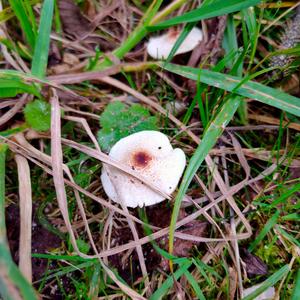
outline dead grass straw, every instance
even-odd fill
[[[32,229],[32,196],[31,183],[30,170],[29,165],[27,159],[22,156],[18,154],[14,156],[17,164],[19,185],[19,194],[20,216],[20,228],[19,251],[19,267],[25,278],[30,282],[32,282],[32,274],[31,251]]]

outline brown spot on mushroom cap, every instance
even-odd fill
[[[178,37],[180,33],[180,31],[178,30],[171,30],[168,34],[169,39],[172,40],[176,40]]]
[[[136,151],[138,152],[133,153],[132,158],[132,163],[133,167],[141,168],[145,168],[150,165],[149,164],[152,159],[152,157],[147,151],[143,150]]]

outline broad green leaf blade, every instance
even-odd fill
[[[209,4],[203,5],[201,7],[184,14],[160,23],[154,26],[147,27],[148,30],[152,31],[159,30],[183,23],[197,22],[201,20],[231,13],[256,5],[262,1],[260,0],[243,0],[245,1],[237,0],[217,0]]]
[[[45,0],[42,9],[38,35],[36,45],[34,50],[34,54],[32,62],[32,69],[31,67],[32,74],[40,78],[44,78],[46,71],[48,59],[49,46],[50,42],[50,35],[52,23],[53,14],[54,6],[54,0]]]
[[[26,16],[25,8],[21,0],[9,0],[9,2],[13,10],[21,25],[22,29],[31,48],[32,49],[34,49],[36,40],[36,37],[32,29],[32,26],[27,15]]]
[[[207,84],[230,92],[234,91],[235,93],[248,98],[253,99],[280,109],[300,117],[300,99],[290,95],[281,91],[247,79],[211,71],[198,69],[179,65],[159,63],[161,67],[171,72],[196,81],[200,78],[200,81]]]
[[[233,117],[237,109],[240,104],[241,98],[238,96],[233,96],[226,101],[222,108],[208,127],[205,133],[201,142],[190,160],[185,172],[178,192],[176,196],[173,210],[170,225],[169,248],[169,252],[172,253],[173,251],[173,246],[175,227],[181,205],[181,202],[194,176],[202,163],[221,135],[223,131],[227,125]]]
[[[284,277],[289,271],[290,270],[289,265],[285,265],[262,283],[259,288],[258,288],[253,292],[249,295],[241,299],[244,300],[252,300],[254,299],[260,294],[268,288],[275,285],[278,281]]]

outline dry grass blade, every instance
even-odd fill
[[[0,244],[0,298],[32,300],[39,296],[54,299],[68,297],[90,299],[230,299],[255,298],[262,290],[271,286],[277,298],[299,294],[297,269],[297,222],[299,218],[297,202],[300,166],[299,143],[300,94],[297,62],[299,31],[298,20],[300,5],[292,2],[260,4],[260,0],[197,1],[173,0],[126,1],[110,0],[99,1],[45,0],[43,5],[37,0],[0,0],[0,99],[0,142],[11,155],[0,156],[2,172],[0,210],[4,243]],[[145,169],[131,166],[131,157],[124,158],[124,163],[112,158],[115,143],[130,135],[145,130],[154,130],[167,136],[174,150],[181,149],[186,155],[186,165],[174,191],[170,186],[163,192],[158,181],[147,171],[147,179],[140,175]],[[166,200],[143,208],[129,206],[131,191],[119,192],[120,178],[109,172],[114,170],[145,186]],[[151,58],[151,43],[162,27],[169,28],[166,34],[176,45],[167,56],[158,61]],[[175,55],[175,49],[194,26],[202,31],[202,39],[192,51]],[[249,286],[258,286],[260,281],[263,285],[251,296],[245,296]],[[168,150],[159,143],[154,148],[161,156]],[[272,66],[273,58],[277,58],[285,64]],[[105,179],[111,183],[115,198],[105,184]],[[286,27],[290,33],[282,38],[280,32]],[[288,41],[293,48],[283,49]],[[277,68],[282,80],[275,78]],[[170,48],[167,41],[160,48]],[[15,258],[19,259],[19,266],[14,263]],[[131,145],[125,145],[127,153]]]
[[[139,237],[134,223],[131,219],[127,217],[127,221],[129,226],[131,230],[135,241],[137,245],[136,247],[136,251],[138,255],[139,262],[144,280],[145,280],[146,292],[147,297],[151,296],[150,283],[147,270],[144,256],[143,252],[142,247],[139,243]],[[129,214],[129,212],[126,206],[121,202],[122,203],[121,205],[124,211]]]
[[[25,278],[30,282],[32,282],[32,274],[31,251],[31,244],[32,236],[31,232],[32,228],[32,198],[31,183],[30,170],[29,165],[27,159],[22,156],[17,154],[15,157],[15,160],[17,164],[19,184],[19,192],[20,214],[20,229],[19,252],[19,267]]]
[[[24,94],[12,108],[0,117],[0,126],[1,126],[7,122],[16,115],[19,111],[25,104],[27,101],[28,95],[26,94]]]
[[[72,227],[69,219],[69,215],[67,205],[67,198],[64,184],[63,167],[63,159],[61,145],[61,129],[60,108],[57,96],[55,90],[52,90],[53,94],[51,101],[51,152],[53,173],[53,177],[58,203],[71,239],[71,242],[75,251],[81,256],[86,257],[90,257],[80,252],[78,248]],[[101,261],[100,257],[96,253],[96,257],[100,259],[99,260],[102,266],[108,274],[121,289],[127,294],[134,297],[132,299],[146,299],[128,287],[120,281],[112,271]],[[85,220],[86,224],[88,222]]]
[[[74,117],[64,117],[68,120],[79,122],[83,127],[90,138],[93,142],[95,147],[99,153],[102,153],[98,143],[91,130],[86,120],[82,118]],[[139,244],[136,248],[141,268],[142,273],[145,280],[145,285],[149,288],[149,281],[148,274],[142,249],[142,248]],[[131,218],[127,217],[126,218],[133,235],[135,241],[138,241],[139,238],[138,233],[135,227],[134,223]],[[82,214],[82,215],[89,237],[91,243],[96,254],[98,255],[98,252],[94,243],[84,212]],[[128,211],[127,207],[121,204],[122,208],[125,213],[129,215],[129,211]],[[81,211],[83,211],[83,209],[80,199],[77,201]],[[151,291],[147,288],[146,292],[149,297],[149,291]],[[80,197],[77,191],[77,195],[78,194],[76,198]],[[70,174],[69,177],[71,176]]]
[[[217,204],[225,200],[228,195],[233,195],[239,191],[243,188],[248,184],[252,184],[260,180],[269,175],[274,171],[277,166],[278,165],[274,164],[267,169],[261,174],[254,178],[248,181],[244,180],[229,189],[228,193],[219,197],[211,203],[202,208],[197,212],[185,218],[178,222],[177,227],[179,227],[189,223],[213,207]],[[121,246],[116,247],[102,252],[98,255],[90,256],[85,256],[88,258],[107,257],[133,248],[137,246],[137,245],[141,245],[162,237],[168,234],[169,227],[163,229],[156,232],[150,236],[139,239],[138,243],[134,242],[130,242]],[[117,208],[110,204],[106,201],[101,199],[90,193],[84,189],[73,183],[65,179],[65,183],[69,185],[70,187],[75,188],[80,192],[103,205],[121,214],[131,218],[135,221],[139,223],[143,223],[138,219],[131,215],[127,215],[124,211]],[[203,242],[224,241],[222,238],[217,238],[213,239],[209,238],[196,237],[185,233],[176,232],[175,236],[183,239],[188,240]],[[19,147],[16,147],[14,143],[8,140],[3,139],[7,141],[10,147],[13,151],[18,153],[20,151]],[[52,171],[47,168],[29,156],[28,158],[41,167],[47,172],[52,175]],[[40,152],[33,155],[39,158],[47,156],[34,148],[34,152]],[[227,237],[225,240],[226,241],[234,240],[236,237]],[[30,146],[33,148],[29,143],[26,147]],[[29,154],[23,153],[21,152],[25,156]],[[32,154],[32,150],[28,152]]]
[[[117,168],[122,171],[130,175],[143,182],[152,189],[157,192],[163,196],[167,199],[171,200],[171,196],[164,192],[150,181],[144,178],[140,174],[136,172],[126,165],[119,162],[113,159],[107,155],[102,152],[100,152],[89,147],[66,139],[62,139],[62,142],[67,145],[82,152],[103,162]]]
[[[158,104],[153,101],[147,97],[131,88],[117,80],[109,77],[104,77],[99,80],[116,87],[132,95],[143,102],[169,118],[174,124],[178,126],[183,130],[198,144],[202,141],[194,134],[181,122],[175,117],[164,109]],[[246,231],[245,233],[238,233],[238,239],[245,239],[250,237],[252,233],[252,229],[249,223],[240,210],[236,204],[232,196],[228,194],[228,190],[222,178],[211,157],[208,155],[205,159],[207,165],[211,173],[219,188],[223,195],[228,195],[227,200],[229,204],[242,221],[245,227]]]
[[[251,119],[260,122],[261,122],[274,125],[280,125],[283,127],[287,127],[293,129],[297,131],[300,131],[300,126],[298,123],[282,121],[282,125],[280,120],[276,118],[263,115],[250,114],[248,115],[249,119]]]
[[[22,134],[18,134],[14,136],[18,143],[18,144],[12,141],[6,139],[0,136],[0,138],[6,141],[12,151],[16,153],[19,153],[32,161],[46,171],[48,174],[53,175],[52,171],[39,162],[40,161],[49,166],[51,166],[51,157],[33,147],[32,145],[28,143]],[[145,223],[130,214],[127,214],[122,210],[103,199],[94,195],[73,182],[69,181],[71,180],[64,179],[64,182],[69,186],[97,202],[103,206],[124,216],[130,218],[134,221],[142,225],[146,225]],[[69,174],[67,167],[63,164],[64,171]],[[152,225],[152,229],[158,229],[158,228]]]
[[[279,165],[277,158],[274,157],[274,155],[273,151],[263,150],[259,148],[248,149],[246,148],[242,148],[242,153],[248,157],[268,162],[271,161],[275,164]],[[217,155],[219,156],[223,154],[236,154],[234,149],[230,148],[225,148],[221,150],[219,149],[213,149],[210,151],[211,155]],[[294,168],[299,168],[300,166],[300,160],[296,159],[290,159],[287,161],[283,159],[281,159],[281,163],[282,165]],[[285,150],[281,149],[283,150],[278,150],[279,155],[285,155]]]
[[[167,199],[171,199],[170,195],[164,192],[157,186],[126,165],[120,162],[113,159],[109,156],[101,151],[98,146],[96,146],[97,150],[93,149],[89,147],[75,142],[67,139],[61,139],[63,144],[67,145],[86,154],[91,157],[98,159],[102,162],[112,166],[130,175],[144,183],[149,187],[163,196]],[[48,138],[48,136],[40,136],[35,133],[31,131],[28,136],[31,138],[43,137]],[[95,139],[89,129],[88,134],[91,138],[95,145]],[[68,119],[77,121],[80,119],[72,117],[67,117]],[[85,123],[80,121],[83,125],[85,129],[87,129]]]
[[[95,255],[85,256],[88,258],[94,258],[105,257],[117,254],[136,247],[138,245],[142,245],[147,243],[151,241],[162,237],[168,234],[169,228],[165,228],[149,236],[139,239],[138,244],[134,241],[128,243],[121,246],[115,247],[106,251],[102,251],[99,255]],[[225,200],[227,197],[221,196],[212,203],[202,208],[197,212],[189,216],[178,222],[178,227],[182,226],[189,223],[196,218],[213,207],[215,205]],[[188,234],[176,232],[174,236],[180,238],[188,240],[203,242],[224,241],[223,239],[218,239],[202,238],[193,236]],[[248,184],[253,183],[264,178],[272,173],[276,167],[276,165],[272,165],[263,173],[249,181]],[[81,192],[92,199],[96,201],[98,200],[97,197],[83,189],[75,184],[73,184],[69,181],[65,180],[66,183],[70,186],[76,188]],[[230,189],[231,193],[236,193],[245,186],[244,181],[242,184],[238,184]],[[44,166],[34,159],[29,156],[28,159],[29,159],[41,167],[47,172],[52,175],[51,170]],[[20,147],[16,147],[15,144],[7,140],[10,147],[14,152],[19,153],[20,151]],[[225,240],[228,241],[235,238],[227,237]],[[125,214],[122,210],[117,211],[117,209],[115,208],[118,213]],[[206,259],[211,259],[211,256],[207,257],[204,261],[209,261]],[[20,152],[25,156],[29,154]],[[218,245],[223,245],[220,249],[225,245],[222,243]],[[135,217],[128,215],[134,219]]]
[[[67,204],[67,198],[64,184],[63,167],[63,158],[61,146],[61,128],[60,109],[59,105],[58,98],[54,89],[52,89],[53,95],[51,99],[51,154],[53,174],[53,178],[58,204],[62,215],[69,233],[72,245],[77,253],[80,255],[82,255],[77,246],[76,241],[72,227],[70,222],[68,209]]]

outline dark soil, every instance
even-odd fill
[[[40,224],[38,222],[36,213],[38,209],[37,205],[34,205],[33,211],[32,234],[32,253],[38,253],[43,254],[61,246],[61,239],[56,235],[46,229]],[[18,264],[19,258],[19,243],[20,221],[19,207],[14,204],[6,208],[6,217],[7,235],[11,254],[16,264]],[[32,262],[33,282],[42,279],[47,270],[55,268],[56,264],[54,263],[48,264],[48,259],[32,258]],[[49,299],[49,297],[54,300],[64,299],[64,298],[60,291],[54,286],[48,286],[41,291],[42,294],[47,295],[44,299]],[[60,278],[65,290],[68,290],[70,285],[70,280],[64,276]],[[39,289],[39,283],[35,284],[35,288]]]
[[[109,260],[113,267],[117,269],[120,276],[130,285],[142,276],[138,258],[136,251],[133,251],[129,257],[122,262],[123,253],[122,253],[109,257]],[[164,228],[170,225],[171,215],[171,208],[165,203],[162,203],[146,208],[147,217],[149,224],[157,227]],[[169,265],[169,261],[165,259],[156,251],[151,243],[148,243],[142,246],[142,247],[148,274],[150,274],[154,271],[167,271]],[[199,245],[199,243],[175,238],[173,254],[178,257],[189,256],[192,248]],[[133,240],[132,234],[130,228],[126,226],[113,231],[112,238],[115,241],[113,246],[125,244],[132,240]],[[181,230],[183,233],[199,236],[206,236],[207,222],[194,221],[186,227]],[[168,238],[162,238],[157,240],[156,241],[157,245],[168,252]],[[136,228],[140,238],[141,238],[147,235],[141,225],[137,225]],[[182,219],[186,214],[183,208],[180,212],[179,219]],[[137,210],[134,213],[139,218]]]

